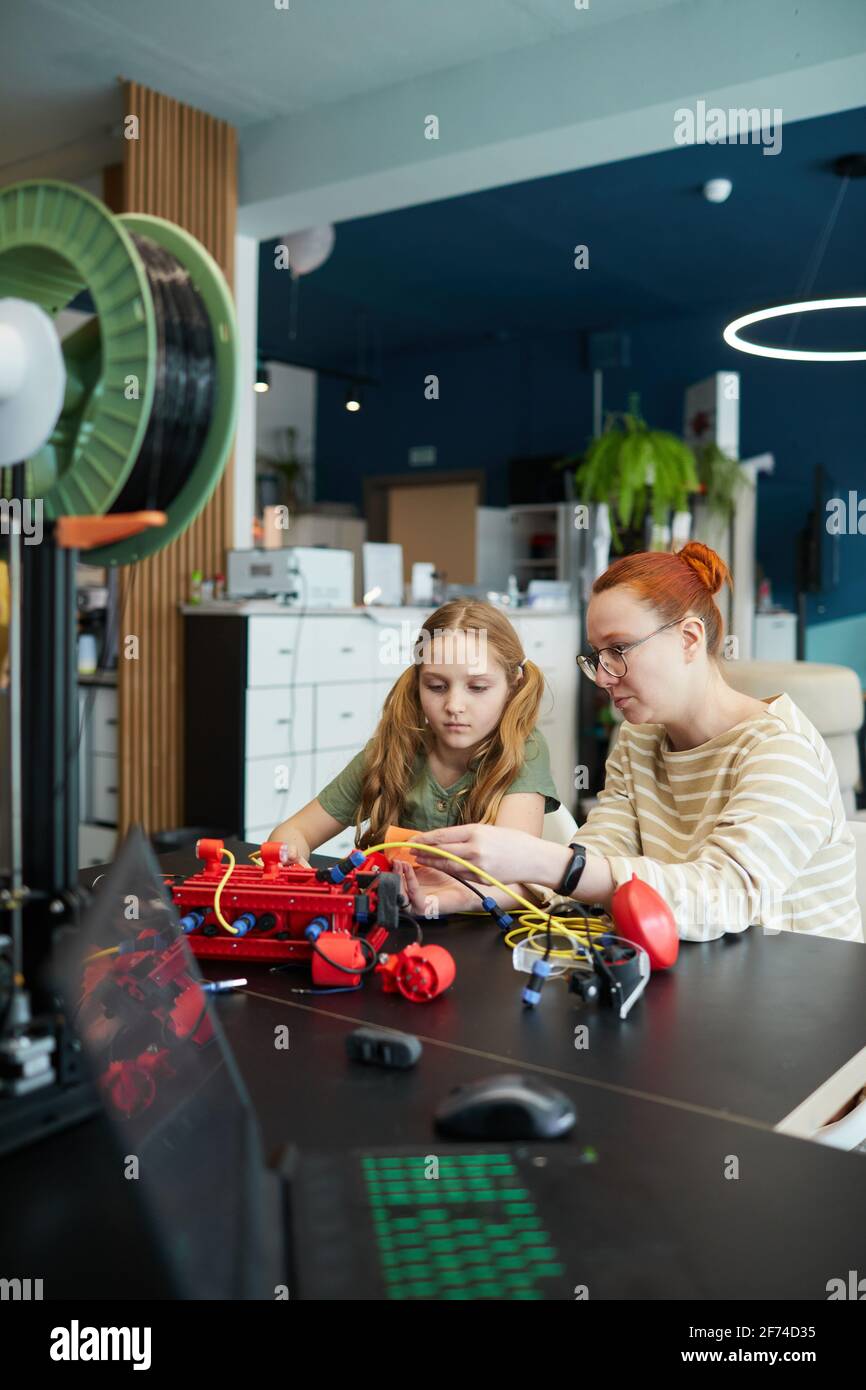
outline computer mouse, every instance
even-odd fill
[[[519,1074],[503,1074],[455,1087],[439,1106],[435,1115],[436,1128],[442,1133],[455,1138],[508,1140],[529,1139],[547,1140],[562,1137],[572,1129],[576,1120],[575,1107],[565,1094],[546,1084]]]

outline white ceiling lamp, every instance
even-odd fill
[[[310,274],[321,267],[331,255],[335,242],[335,230],[333,224],[324,224],[317,227],[309,228],[284,236],[279,244],[286,248],[290,274],[289,339],[294,341],[298,335],[298,281],[300,277]]]
[[[866,349],[824,351],[792,348],[791,344],[800,316],[805,313],[866,307],[866,297],[850,296],[814,299],[808,298],[817,277],[846,193],[851,180],[866,176],[866,154],[853,154],[839,157],[833,164],[833,170],[843,181],[812,254],[811,263],[806,269],[801,286],[801,296],[797,301],[753,311],[734,320],[725,327],[722,337],[729,346],[752,355],[783,360],[844,362],[866,360]],[[792,316],[787,347],[772,347],[749,341],[739,336],[741,330],[763,321]]]
[[[333,224],[325,224],[320,226],[306,229],[287,235],[281,239],[281,244],[287,247],[289,268],[294,277],[311,273],[321,267],[331,254],[335,243],[335,230]]]
[[[771,347],[748,342],[738,336],[741,329],[775,318],[825,310],[856,308],[866,308],[866,297],[843,297],[822,299],[789,304],[752,312],[742,316],[731,323],[724,329],[724,339],[732,347],[754,355],[785,360],[814,361],[851,361],[866,360],[866,349],[847,351],[824,351]]]
[[[732,181],[727,178],[721,177],[708,180],[703,186],[702,192],[706,200],[715,204],[723,203],[730,197],[733,187]]]

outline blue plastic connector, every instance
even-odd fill
[[[493,916],[501,930],[506,931],[513,925],[514,919],[489,895],[482,898],[482,906]]]
[[[522,1002],[528,1006],[535,1007],[539,1003],[544,982],[551,975],[552,967],[548,961],[541,959],[534,964],[530,980],[522,994]]]
[[[327,920],[321,916],[312,920],[304,930],[304,937],[312,943],[316,942],[321,934],[330,929]]]

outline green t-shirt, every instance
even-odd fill
[[[470,769],[457,781],[446,789],[432,776],[425,754],[420,751],[416,758],[413,783],[405,798],[401,822],[404,828],[425,831],[455,824],[459,821],[457,794],[472,784],[475,773]],[[537,729],[526,739],[523,767],[507,789],[506,794],[535,792],[545,796],[545,813],[556,810],[560,803],[551,773],[548,746],[542,732]],[[354,824],[360,800],[366,752],[365,748],[356,755],[338,775],[318,793],[318,800],[326,812],[345,825]]]

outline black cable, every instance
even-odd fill
[[[398,925],[404,921],[415,930],[416,938],[416,944],[423,944],[423,935],[421,926],[419,920],[410,911],[402,910],[398,910]]]
[[[545,954],[543,958],[546,962],[549,958],[553,948],[552,925],[552,908],[549,908],[547,915],[546,942]]]
[[[486,897],[491,896],[479,889],[476,885],[469,881],[460,877],[455,871],[443,867],[441,871],[447,874],[453,878],[464,887],[468,888],[471,891],[481,900],[483,904]],[[506,914],[509,909],[502,908],[501,911]],[[485,911],[490,911],[490,909],[485,909]]]

